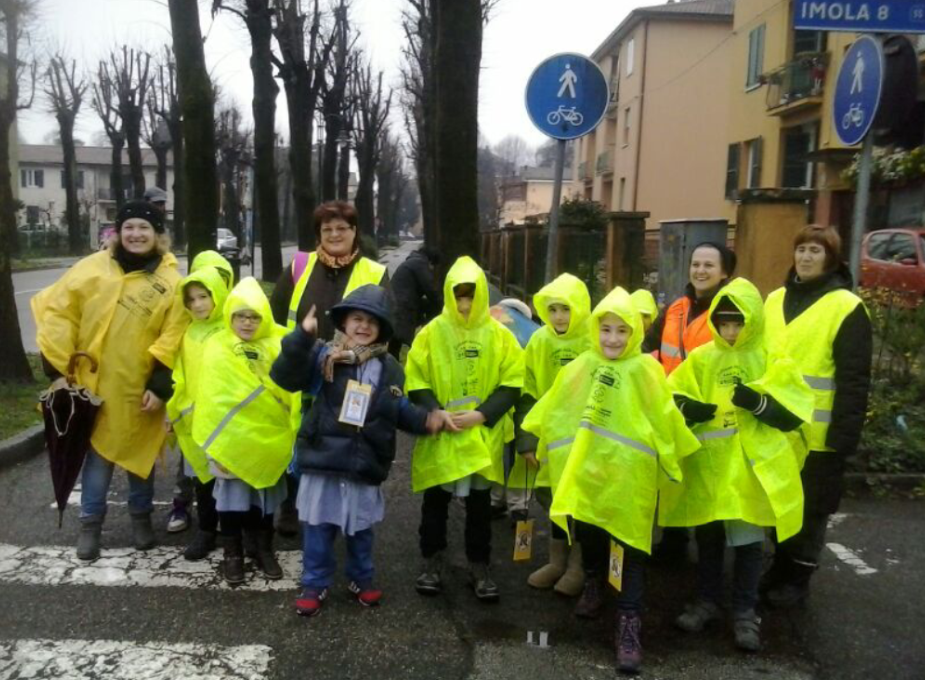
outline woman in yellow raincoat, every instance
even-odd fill
[[[490,484],[503,482],[503,449],[505,441],[505,414],[515,405],[523,383],[523,353],[513,333],[489,315],[487,280],[483,271],[470,257],[462,257],[449,269],[444,286],[444,311],[417,334],[407,358],[406,387],[410,398],[430,411],[439,408],[452,412],[455,426],[464,431],[418,439],[413,453],[412,478],[414,492],[423,492],[420,546],[425,564],[415,584],[419,594],[437,594],[442,590],[441,571],[446,539],[448,506],[453,496],[466,498],[466,552],[470,565],[470,576],[477,598],[486,601],[498,600],[499,592],[488,571],[491,546],[491,513]]]
[[[532,336],[525,350],[525,369],[524,386],[517,410],[517,420],[522,420],[535,404],[552,386],[559,372],[591,346],[587,323],[591,310],[591,300],[586,284],[576,277],[566,272],[534,294],[533,304],[544,325]],[[576,597],[583,590],[584,578],[580,547],[576,544],[570,551],[566,532],[553,522],[551,527],[548,563],[528,576],[528,585],[540,589],[554,588],[557,593]],[[535,485],[537,500],[547,512],[552,501],[548,470],[546,466],[529,475],[527,466],[535,470],[538,437],[518,427],[517,444],[518,457],[509,479],[509,485],[520,483],[529,486]]]
[[[156,544],[150,520],[154,490],[153,466],[165,439],[163,407],[171,392],[170,369],[189,318],[175,292],[180,279],[176,259],[169,251],[169,238],[165,235],[161,214],[146,201],[131,201],[122,206],[116,219],[116,234],[108,249],[79,260],[62,278],[33,298],[32,308],[38,330],[37,342],[50,376],[62,381],[71,354],[84,351],[99,361],[99,372],[91,373],[88,361],[77,364],[76,381],[104,399],[96,421],[81,478],[81,529],[77,551],[78,558],[89,561],[99,557],[101,532],[114,465],[128,471],[129,505],[135,547],[145,551]]]
[[[678,460],[699,448],[699,443],[687,427],[671,396],[663,369],[654,358],[639,351],[643,339],[642,318],[625,290],[616,287],[592,312],[589,327],[592,347],[560,371],[553,386],[524,419],[523,428],[537,435],[545,450],[554,491],[550,517],[563,528],[568,528],[568,517],[575,519],[575,533],[581,543],[586,576],[584,589],[574,614],[591,619],[600,615],[608,563],[608,546],[612,543],[610,564],[619,564],[622,581],[615,631],[615,644],[619,669],[630,672],[639,670],[642,654],[640,638],[646,556],[650,551],[659,482],[681,478]]]
[[[726,285],[714,298],[707,321],[714,340],[695,349],[668,379],[676,401],[703,445],[701,449],[681,462],[683,481],[680,485],[666,485],[660,498],[659,521],[665,527],[695,527],[698,547],[698,596],[675,621],[679,629],[698,633],[708,624],[722,620],[723,567],[726,544],[735,547],[735,575],[732,602],[736,645],[747,652],[760,649],[759,620],[755,612],[763,560],[764,527],[776,527],[777,539],[782,541],[797,533],[802,525],[803,503],[800,469],[807,450],[800,428],[812,419],[813,395],[793,360],[783,356],[769,360],[765,349],[763,301],[759,292],[749,281],[739,278]]]
[[[273,551],[273,515],[287,494],[284,474],[291,459],[294,436],[289,425],[291,395],[272,381],[269,375],[273,362],[279,354],[285,328],[274,323],[268,299],[255,278],[247,277],[230,292],[223,309],[225,327],[206,341],[192,413],[192,438],[209,460],[209,472],[217,477],[214,492],[219,515],[224,553],[223,573],[227,583],[236,584],[244,580],[243,549],[243,531],[253,532],[256,539],[256,564],[268,579],[279,579],[283,575]]]

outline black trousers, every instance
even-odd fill
[[[645,553],[614,538],[624,548],[624,555],[622,585],[617,605],[619,612],[638,613],[643,610],[645,585],[645,568],[647,557]],[[601,579],[606,578],[609,571],[611,536],[604,530],[596,526],[575,520],[577,537],[582,549],[582,561],[588,578]]]
[[[698,597],[720,605],[723,598],[723,572],[726,544],[725,528],[722,520],[696,527],[695,532],[698,549]],[[735,547],[732,605],[734,614],[743,613],[754,609],[758,602],[758,589],[763,566],[763,542],[753,543]]]
[[[214,533],[217,531],[219,518],[213,493],[215,482],[214,478],[207,483],[203,483],[197,478],[193,478],[193,485],[195,493],[198,521],[200,530]]]
[[[231,511],[218,513],[221,526],[221,536],[229,538],[240,538],[245,530],[252,534],[261,530],[272,531],[274,515],[262,515],[260,508],[252,507],[246,512]]]
[[[465,550],[467,558],[471,563],[488,563],[491,551],[491,506],[490,489],[484,490],[471,490],[465,499],[466,507],[465,532]],[[420,550],[425,559],[447,548],[447,522],[449,505],[454,495],[438,486],[425,490],[423,494],[421,523],[419,528]]]

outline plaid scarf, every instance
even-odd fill
[[[326,252],[320,244],[316,250],[317,257],[322,264],[333,269],[341,269],[349,265],[360,256],[360,252],[357,247],[350,254],[342,256],[333,256]]]
[[[323,371],[324,379],[328,382],[333,382],[334,365],[338,363],[360,365],[375,357],[383,355],[388,351],[388,343],[377,343],[370,345],[358,345],[350,349],[346,348],[347,338],[345,334],[338,330],[333,340],[327,343],[328,353],[324,358]]]

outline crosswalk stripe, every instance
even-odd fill
[[[179,678],[191,680],[262,680],[266,677],[272,657],[271,647],[261,645],[226,646],[207,644],[148,642],[132,642],[112,640],[83,640],[24,639],[0,642],[0,678],[66,678],[70,680],[97,680],[101,677],[111,680],[175,680]]]
[[[205,560],[193,562],[184,560],[181,547],[160,547],[147,551],[139,551],[129,548],[103,549],[101,558],[92,562],[78,561],[73,547],[51,546],[22,546],[0,543],[0,582],[11,582],[29,585],[83,585],[125,587],[133,586],[148,587],[206,588],[226,590],[231,589],[224,581],[219,571],[220,553],[216,552]],[[268,580],[258,573],[248,574],[248,581],[233,589],[257,591],[287,591],[296,590],[301,572],[301,551],[278,551],[277,556],[284,573],[284,578],[276,581]]]
[[[74,507],[79,507],[81,503],[81,494],[79,490],[75,490],[70,493],[67,500],[67,506]],[[124,507],[128,505],[127,501],[115,501],[108,498],[107,503],[109,506],[120,507]],[[172,506],[174,502],[170,501],[153,501],[153,506]],[[56,510],[57,508],[57,504],[54,500],[49,507]]]

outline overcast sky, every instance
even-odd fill
[[[509,134],[518,134],[536,146],[546,138],[531,125],[524,108],[523,91],[531,71],[544,57],[564,50],[590,54],[634,7],[656,4],[659,0],[500,0],[484,35],[480,97],[480,128],[492,143]],[[170,41],[169,16],[166,0],[37,0],[40,10],[36,43],[41,54],[59,47],[90,68],[112,47],[123,43],[156,51]],[[250,41],[238,17],[224,13],[212,19],[208,11],[210,0],[200,0],[207,64],[225,95],[234,98],[249,115],[252,86],[248,62]],[[385,71],[387,81],[398,88],[398,69],[403,38],[399,17],[406,0],[353,0],[354,21],[361,34],[360,41],[371,55],[375,66]],[[20,132],[28,143],[38,143],[57,126],[44,101],[39,98],[32,110],[21,113]],[[89,106],[85,106],[78,123],[78,136],[89,142],[101,126]],[[277,114],[277,129],[287,135],[285,96],[281,91]]]

